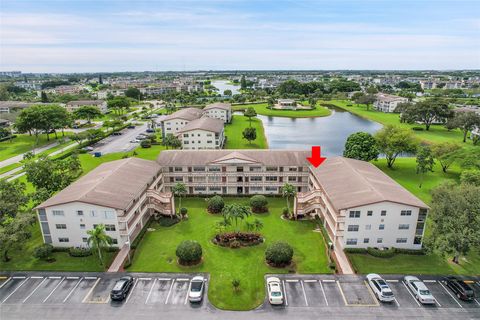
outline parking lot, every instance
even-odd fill
[[[122,302],[111,301],[109,293],[120,276],[116,274],[103,274],[98,276],[90,275],[79,276],[47,275],[16,276],[1,278],[0,283],[0,305],[21,304],[40,304],[44,305],[59,304],[71,305],[76,304],[109,304],[117,306],[132,304],[167,306],[175,306],[201,308],[206,303],[192,305],[187,301],[190,282],[194,275],[185,275],[159,274],[149,275],[142,274],[134,275],[134,283],[126,299]],[[208,287],[208,280],[206,286]]]
[[[320,307],[339,308],[351,307],[382,308],[391,310],[400,309],[410,309],[414,308],[435,310],[436,309],[466,309],[480,313],[480,283],[472,281],[471,284],[476,292],[476,299],[471,302],[466,302],[459,299],[441,282],[441,278],[434,278],[430,277],[425,279],[420,278],[426,285],[432,293],[436,300],[435,305],[424,305],[419,302],[403,281],[402,276],[384,276],[386,281],[395,295],[395,301],[391,303],[383,303],[379,302],[365,280],[365,276],[339,276],[317,275],[273,275],[281,280],[284,293],[284,305],[279,307],[268,306],[268,302],[264,303],[265,308],[287,309],[292,308],[316,308]]]

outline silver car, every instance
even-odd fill
[[[426,286],[421,280],[416,277],[412,276],[405,276],[404,281],[407,286],[412,292],[417,300],[421,303],[424,304],[435,304],[436,300],[435,299]]]
[[[190,285],[190,289],[188,294],[188,298],[191,303],[200,302],[202,301],[205,288],[205,278],[202,276],[195,276],[191,281]]]

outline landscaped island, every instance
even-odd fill
[[[254,108],[257,113],[261,115],[270,116],[282,117],[299,118],[318,117],[322,117],[330,115],[331,111],[327,108],[324,107],[319,104],[316,105],[315,109],[306,110],[304,109],[290,110],[286,109],[284,110],[276,109],[272,109],[268,108],[268,103],[258,103],[256,104],[245,104],[233,105],[232,108],[235,111],[243,111],[250,107]]]

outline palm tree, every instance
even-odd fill
[[[253,222],[253,226],[255,231],[259,232],[263,227],[264,226],[262,221],[258,219],[255,219]]]
[[[178,182],[172,188],[172,190],[175,196],[178,196],[179,199],[178,208],[181,208],[181,197],[187,193],[187,189],[185,184]]]
[[[100,225],[96,225],[94,229],[86,231],[89,236],[87,242],[90,247],[94,250],[97,250],[98,255],[101,263],[103,267],[103,261],[102,254],[101,252],[103,247],[108,246],[112,243],[112,238],[105,233],[105,226],[102,224],[98,224]]]
[[[232,204],[228,204],[223,208],[222,213],[224,217],[225,220],[232,221],[232,219],[235,223],[235,227],[238,231],[238,220],[243,220],[252,214],[250,212],[249,207],[245,206],[246,205]]]
[[[289,212],[290,215],[290,198],[295,196],[296,194],[295,187],[292,185],[288,183],[285,183],[281,189],[283,198],[286,198],[288,212]]]

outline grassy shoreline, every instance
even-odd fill
[[[310,110],[276,110],[267,108],[268,104],[266,103],[253,103],[251,104],[233,105],[232,107],[233,111],[242,111],[250,107],[254,108],[259,115],[279,117],[298,118],[302,118],[323,117],[331,115],[331,111],[317,103],[316,109]]]

